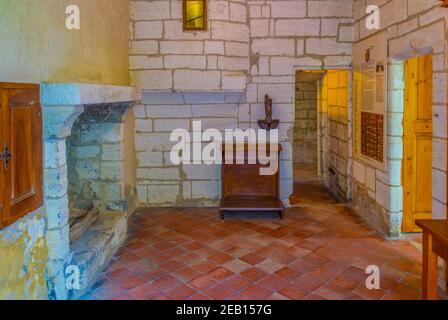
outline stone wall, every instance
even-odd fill
[[[349,78],[349,71],[345,70],[329,70],[324,76],[322,83],[322,121],[324,123],[323,142],[323,160],[322,175],[324,182],[335,196],[341,200],[348,201],[351,199],[351,176],[352,164],[351,137],[350,133],[351,129]]]
[[[209,30],[201,32],[182,32],[181,0],[163,1],[131,1],[131,75],[134,84],[144,89],[143,100],[134,109],[136,116],[136,145],[138,161],[137,178],[141,205],[201,205],[216,204],[219,194],[219,174],[215,168],[210,167],[187,169],[172,166],[167,160],[166,155],[169,148],[169,131],[173,128],[189,128],[194,118],[202,118],[205,127],[224,128],[258,128],[257,121],[264,118],[264,94],[270,94],[274,103],[274,118],[280,120],[279,134],[283,149],[281,163],[281,197],[286,200],[292,194],[293,131],[295,115],[295,73],[296,69],[347,67],[352,63],[353,35],[353,0],[317,1],[293,0],[253,0],[209,1]],[[242,94],[244,98],[227,98],[236,91]]]
[[[296,77],[295,117],[294,134],[294,165],[306,165],[304,166],[314,165],[317,169],[318,153],[318,132],[317,128],[318,100],[318,80],[322,79],[322,74],[317,73],[297,72]]]
[[[177,0],[157,1],[131,1],[131,34],[130,67],[132,81],[145,90],[242,90],[246,89],[246,77],[249,70],[249,30],[247,22],[247,7],[244,1],[230,1],[226,0],[210,1],[209,8],[209,20],[208,31],[200,32],[184,32],[182,18],[182,2]]]
[[[68,172],[72,173],[68,177],[68,191],[70,204],[77,208],[84,208],[92,203],[102,212],[113,211],[128,212],[128,198],[131,202],[133,186],[124,184],[124,130],[123,117],[129,106],[125,104],[121,105],[94,105],[86,106],[84,112],[74,123],[71,136],[67,139],[68,163]],[[126,197],[125,192],[126,188],[130,189]]]
[[[379,231],[388,236],[395,237],[400,236],[402,216],[402,190],[401,179],[402,139],[403,129],[401,123],[404,103],[403,92],[404,86],[403,77],[403,60],[397,56],[407,53],[412,55],[409,51],[409,42],[412,41],[417,48],[427,46],[432,47],[433,53],[433,169],[432,173],[433,187],[433,217],[446,219],[447,153],[447,115],[446,111],[447,99],[447,67],[446,40],[448,11],[440,7],[440,1],[434,0],[375,0],[367,3],[379,5],[381,12],[381,30],[386,30],[389,44],[388,115],[386,144],[387,148],[386,171],[376,169],[364,162],[359,160],[354,162],[354,193],[353,198],[355,209]],[[378,30],[368,30],[365,26],[365,15],[366,1],[362,0],[355,0],[355,40],[359,41],[368,38]]]

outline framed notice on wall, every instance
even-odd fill
[[[381,170],[385,170],[385,162],[386,152],[385,147],[387,108],[387,34],[382,32],[356,44],[354,50],[354,87],[353,92],[354,120],[354,143],[355,155],[358,159],[367,163]]]

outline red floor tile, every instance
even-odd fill
[[[117,280],[116,282],[119,287],[124,290],[128,290],[133,288],[143,283],[143,281],[141,277],[135,275],[131,275]]]
[[[215,286],[208,289],[204,291],[205,294],[217,300],[223,300],[235,293],[235,291],[223,285],[219,284]]]
[[[219,253],[217,254],[212,256],[208,258],[211,261],[219,265],[221,265],[229,261],[233,260],[233,257],[229,255],[223,253]]]
[[[160,265],[160,268],[170,273],[175,271],[179,269],[184,266],[184,264],[178,261],[174,260],[170,260],[166,262],[165,262]]]
[[[299,276],[300,276],[300,273],[288,267],[283,267],[283,268],[275,272],[274,275],[276,275],[278,277],[288,281],[291,281],[295,279]]]
[[[117,280],[122,278],[131,276],[132,274],[128,269],[124,268],[120,268],[120,269],[106,273],[106,276],[114,280]]]
[[[200,262],[191,266],[193,269],[201,273],[206,273],[218,267],[217,266],[215,263],[214,263],[210,261],[203,261],[201,262]]]
[[[222,267],[220,267],[218,268],[213,270],[207,273],[207,275],[218,281],[222,281],[228,278],[233,275],[234,275],[234,273]]]
[[[279,293],[293,300],[298,300],[304,298],[307,294],[307,293],[304,289],[297,286],[291,285],[287,285],[279,291]]]
[[[163,276],[163,277],[153,281],[152,284],[154,287],[162,291],[165,291],[172,288],[182,285],[182,282],[178,280],[174,277],[170,275],[166,275],[168,276]]]
[[[166,294],[170,297],[176,300],[182,300],[197,294],[197,290],[196,290],[190,286],[184,284],[179,287],[174,288],[168,291]]]
[[[125,246],[128,250],[134,251],[142,248],[145,247],[145,243],[144,243],[140,241],[137,241],[133,242]]]
[[[167,275],[169,275],[163,270],[159,268],[152,268],[138,273],[141,278],[146,282],[155,280]]]
[[[211,300],[211,298],[201,293],[197,294],[196,294],[186,299],[189,300],[198,300],[200,301]]]
[[[183,268],[176,270],[173,274],[175,277],[184,282],[188,282],[191,280],[200,276],[200,273],[197,271],[189,267],[183,267]]]
[[[241,273],[241,275],[253,281],[257,281],[263,278],[268,275],[267,273],[255,267],[251,267],[253,268],[248,269]]]
[[[129,236],[124,246],[120,248],[111,263],[83,299],[189,299],[193,300],[210,299],[309,299],[313,300],[328,299],[419,299],[421,295],[421,254],[414,244],[422,242],[419,235],[395,241],[384,240],[372,231],[346,207],[337,203],[319,183],[311,182],[299,186],[297,196],[301,207],[287,208],[284,220],[249,218],[220,220],[216,210],[209,208],[139,208],[129,221]],[[372,264],[379,265],[381,272],[381,290],[368,290],[365,286],[366,274],[365,267]]]
[[[161,293],[155,288],[151,285],[147,283],[145,283],[133,288],[129,292],[133,299],[138,300],[146,300],[159,294]]]
[[[288,281],[287,281],[276,276],[268,275],[257,283],[265,287],[274,291],[278,291],[284,287],[288,284]]]
[[[224,285],[236,291],[239,291],[250,286],[253,282],[246,278],[239,275],[235,275],[227,279],[223,282]]]
[[[212,278],[206,275],[203,275],[190,281],[189,284],[199,290],[204,290],[218,283]]]
[[[256,265],[257,263],[261,262],[266,259],[265,257],[252,253],[250,253],[245,255],[241,257],[240,256],[240,261],[241,260],[252,265]]]
[[[256,284],[244,289],[241,293],[241,294],[250,298],[254,300],[260,300],[265,299],[272,295],[273,291],[257,284]]]

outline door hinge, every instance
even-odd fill
[[[0,161],[2,161],[5,170],[8,170],[9,165],[12,155],[10,152],[8,144],[5,144],[3,150],[0,154]]]

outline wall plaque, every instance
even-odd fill
[[[385,170],[385,138],[387,107],[387,36],[385,32],[382,32],[356,44],[354,51],[354,87],[353,91],[354,129],[354,142],[355,156],[359,159],[379,169]]]
[[[384,128],[384,116],[380,114],[371,113],[365,112],[361,112],[361,154],[365,156],[375,160],[381,163],[383,162],[383,147],[384,134],[383,136]]]

